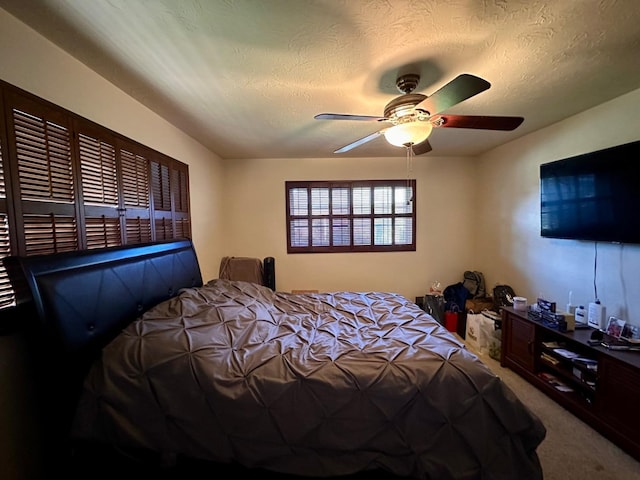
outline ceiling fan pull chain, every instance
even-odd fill
[[[414,158],[413,152],[412,145],[410,144],[405,145],[406,151],[406,170],[407,189],[411,189],[411,176],[413,165],[413,156]],[[407,198],[406,204],[409,205],[413,199],[413,192],[411,192],[411,196]]]

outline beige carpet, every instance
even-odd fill
[[[516,394],[543,422],[547,430],[546,438],[537,450],[543,468],[545,480],[589,480],[593,479],[614,480],[640,480],[640,463],[598,433],[590,427],[511,370],[502,367],[487,354],[479,354],[480,359],[510,387]]]

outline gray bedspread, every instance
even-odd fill
[[[88,375],[75,420],[74,437],[222,462],[235,461],[247,466],[307,476],[337,476],[380,467],[397,475],[425,479],[542,479],[536,448],[545,436],[545,427],[483,363],[432,318],[407,299],[397,294],[344,292],[300,295],[277,293],[256,284],[215,279],[203,287],[185,290],[178,297],[156,306],[126,328],[105,350]]]

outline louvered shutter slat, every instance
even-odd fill
[[[24,214],[24,235],[26,243],[27,255],[55,253],[78,250],[76,220],[72,217],[51,215],[40,215]]]
[[[3,156],[3,150],[1,140],[0,143],[0,198],[6,198],[6,188],[3,163],[4,165]]]
[[[178,238],[191,238],[190,226],[190,222],[186,219],[178,219],[175,223],[176,230],[175,235]]]
[[[70,138],[68,129],[42,118],[14,109],[15,137],[22,199],[47,200],[52,200],[72,203],[74,199],[73,180],[71,164],[71,157]]]
[[[86,218],[87,247],[89,249],[115,246],[119,246],[121,243],[120,224],[118,218],[107,218],[103,216],[99,218]]]
[[[128,218],[126,221],[126,232],[127,244],[151,242],[151,224],[149,219],[135,218]]]
[[[81,134],[79,137],[80,155],[82,174],[83,195],[85,203],[96,204],[117,207],[118,203],[118,195],[116,165],[115,147],[105,142],[87,135]]]
[[[0,260],[7,255],[42,255],[88,248],[108,247],[128,243],[138,243],[190,235],[188,200],[188,166],[126,139],[105,128],[31,95],[0,85],[0,93],[7,117],[0,118],[0,131],[4,131],[10,147],[0,144]],[[15,295],[4,268],[0,262],[0,307],[15,303]],[[16,173],[10,184],[17,198],[7,198],[8,179],[4,176]],[[3,170],[3,163],[12,165],[9,172]],[[9,225],[17,228],[18,232],[9,232]],[[18,206],[16,212],[6,211],[14,206]],[[153,175],[151,161],[157,164]],[[17,245],[10,244],[12,239],[17,240]],[[7,152],[11,152],[11,158],[6,158]]]
[[[155,220],[156,240],[162,240],[169,239],[173,238],[173,230],[172,223],[171,219],[164,218],[160,218]]]
[[[121,163],[123,174],[123,195],[126,206],[149,208],[149,183],[147,161],[144,157],[134,154],[125,150],[121,150]]]

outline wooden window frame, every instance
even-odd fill
[[[191,238],[188,165],[143,145],[39,97],[0,80],[0,195],[0,259],[10,255],[48,254],[72,250],[82,250],[180,238]],[[0,311],[16,304],[15,293],[8,280],[4,266],[0,262]],[[133,157],[135,165],[132,172],[130,161]]]
[[[416,179],[405,179],[403,180],[356,180],[334,181],[285,181],[287,248],[287,253],[346,253],[371,252],[416,251]],[[410,198],[411,212],[396,212],[395,200],[390,204],[392,211],[387,213],[374,212],[374,191],[375,187],[411,188]],[[370,188],[371,202],[371,211],[367,213],[355,213],[352,200],[354,188]],[[294,189],[307,189],[308,210],[306,214],[292,214],[291,193]],[[370,219],[371,243],[366,245],[354,241],[355,219]],[[328,189],[328,213],[318,214],[313,214],[313,206],[312,189]],[[331,195],[334,189],[348,189],[349,195],[348,205],[349,213],[334,213],[334,204],[331,199]],[[390,219],[392,242],[385,244],[375,244],[376,233],[375,220]],[[313,220],[323,220],[330,226],[325,228],[328,236],[327,245],[313,245]],[[411,241],[407,243],[396,243],[396,219],[410,219],[410,233]],[[309,237],[308,245],[292,245],[292,225],[294,221],[298,221]],[[343,221],[349,232],[349,240],[348,245],[338,243],[334,238],[334,221]],[[307,226],[303,226],[306,220]],[[340,238],[345,239],[343,234]],[[318,200],[317,204],[322,203]]]

